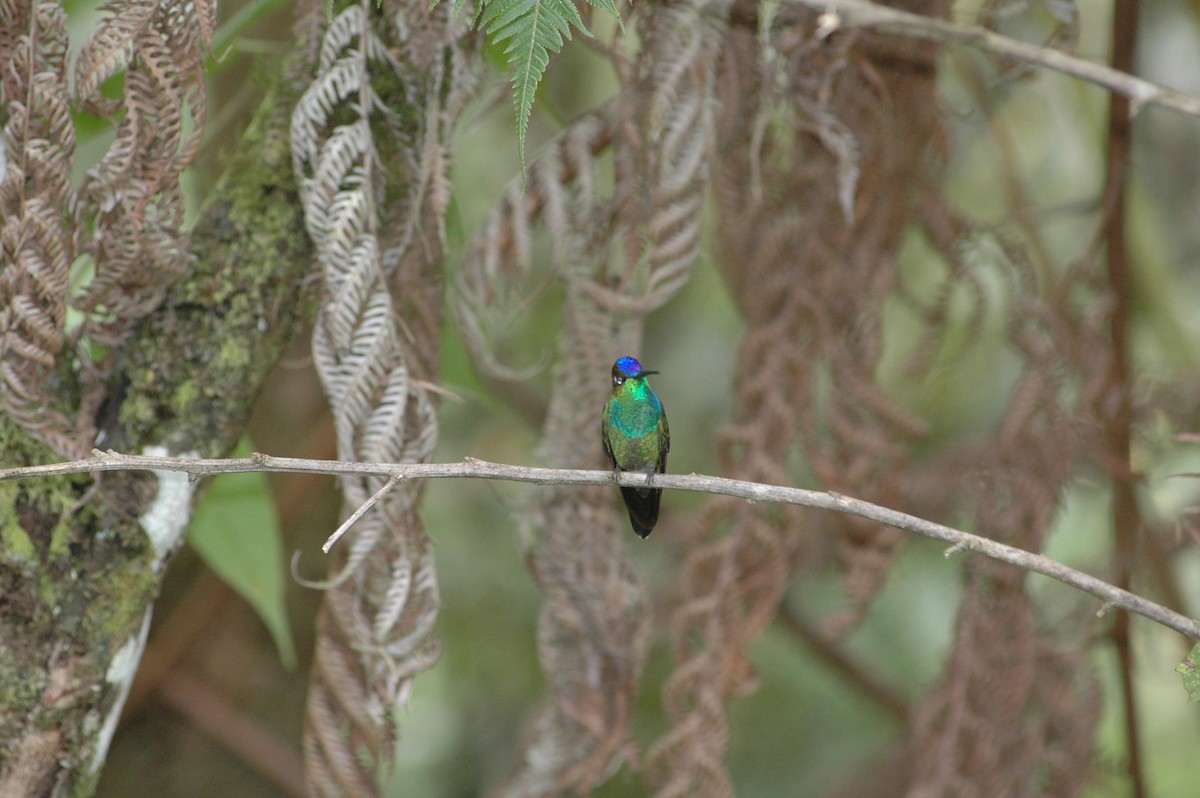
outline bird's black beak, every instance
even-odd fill
[[[637,375],[639,378],[644,377],[649,375],[660,374],[659,370],[641,370]]]

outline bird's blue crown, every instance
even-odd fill
[[[627,377],[635,377],[642,373],[643,370],[638,360],[630,356],[623,356],[616,361],[616,365],[621,374]]]

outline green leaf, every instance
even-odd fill
[[[286,573],[280,528],[265,475],[257,473],[223,475],[216,478],[197,510],[188,533],[188,541],[210,568],[253,607],[270,631],[284,665],[290,669],[296,667],[296,654],[288,619],[284,589]],[[243,440],[233,457],[248,457],[252,448]]]
[[[591,6],[607,12],[613,16],[617,21],[622,33],[624,33],[623,20],[617,7],[615,0],[586,0]]]
[[[565,41],[570,39],[572,26],[590,37],[577,8],[572,0],[486,0],[480,13],[479,27],[487,31],[495,43],[503,45],[512,80],[521,172],[525,173],[525,140],[535,95],[549,61],[550,54],[560,51]],[[588,0],[592,5],[607,11],[620,19],[614,0]]]
[[[1189,697],[1189,702],[1200,702],[1200,644],[1196,644],[1184,660],[1177,665],[1176,672],[1181,674],[1184,687]]]

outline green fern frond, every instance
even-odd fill
[[[525,139],[536,91],[544,75],[551,53],[559,53],[565,41],[570,39],[572,26],[590,37],[577,8],[572,0],[484,0],[477,25],[486,31],[496,44],[503,45],[510,71],[514,94],[519,153],[522,175],[525,170]],[[592,5],[610,13],[620,20],[614,0],[586,0]]]
[[[593,7],[607,12],[613,16],[617,21],[622,32],[624,33],[623,20],[617,7],[615,0],[585,0]]]

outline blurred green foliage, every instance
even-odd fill
[[[1181,675],[1184,686],[1188,693],[1189,701],[1194,702],[1200,702],[1200,644],[1196,644],[1182,662],[1177,665],[1176,670]]]
[[[516,519],[529,487],[464,480],[429,483],[422,511],[435,544],[442,595],[440,663],[417,679],[409,704],[401,709],[398,761],[386,778],[391,796],[475,795],[511,774],[544,684],[537,658],[538,593],[524,564]],[[1011,169],[1024,187],[1055,264],[1070,264],[1092,246],[1098,218],[1106,96],[1100,89],[1051,73],[1004,75],[975,53],[955,49],[941,57],[941,90],[947,125],[945,190],[975,227],[971,256],[997,258],[993,236],[1018,226],[1000,184]],[[770,629],[751,651],[761,688],[731,705],[731,770],[743,798],[822,795],[900,741],[903,728],[781,624]],[[1196,389],[1200,343],[1200,249],[1200,122],[1149,109],[1137,119],[1129,233],[1136,273],[1133,340],[1142,398]],[[956,298],[954,323],[938,345],[930,377],[916,381],[903,368],[919,343],[918,319],[899,301],[887,307],[880,378],[894,395],[933,425],[927,448],[946,447],[996,425],[1018,366],[1004,345],[1005,289],[989,283],[981,322],[971,297]],[[641,361],[663,372],[654,384],[672,414],[672,472],[715,473],[714,434],[730,418],[731,375],[742,327],[714,264],[705,258],[687,287],[648,323]],[[940,546],[918,540],[908,545],[863,625],[844,644],[849,655],[900,696],[913,701],[936,680],[951,640],[962,575],[962,555],[946,559]],[[223,478],[212,487],[190,533],[193,545],[262,615],[286,660],[291,647],[282,595],[283,555],[264,480],[249,475]],[[1186,653],[1177,636],[1136,619],[1133,626],[1148,783],[1158,798],[1194,798],[1200,779],[1200,722],[1174,667]],[[512,410],[479,382],[451,325],[444,338],[443,385],[459,398],[442,402],[439,461],[473,457],[528,464],[537,439],[536,416]],[[458,136],[447,276],[497,195],[520,171],[511,111],[495,99],[507,78],[496,70]],[[1046,554],[1102,577],[1111,557],[1111,496],[1099,468],[1081,471],[1062,499]],[[1200,483],[1170,476],[1200,469],[1200,447],[1174,439],[1179,430],[1165,419],[1138,431],[1135,456],[1146,477],[1139,497],[1146,515],[1165,526],[1200,502]],[[1150,78],[1200,94],[1200,33],[1195,2],[1147,1],[1138,71]],[[531,154],[575,114],[612,96],[617,83],[595,55],[575,41],[548,72],[528,127]],[[1089,798],[1124,798],[1129,792],[1115,655],[1101,643],[1091,659],[1101,676],[1104,707]],[[653,609],[656,634],[635,718],[634,737],[644,747],[665,730],[659,692],[673,661],[664,637],[672,608],[668,597]],[[554,354],[559,297],[549,290],[533,300],[506,349],[520,366]],[[837,572],[817,572],[794,580],[786,604],[815,623],[842,606]],[[683,554],[672,537],[656,535],[647,542],[628,541],[652,594],[662,597]],[[1036,575],[1028,581],[1045,623],[1070,623],[1080,608],[1098,609],[1093,600]],[[918,295],[933,288],[943,265],[914,227],[900,256],[905,284]],[[1106,57],[1109,2],[1080,4],[1082,32],[1077,51],[1097,61]],[[1200,614],[1200,552],[1192,545],[1173,564],[1191,615]],[[231,98],[247,62],[235,36],[215,90]],[[996,105],[984,115],[958,75],[967,68],[980,71]],[[644,794],[639,777],[625,770],[597,794],[611,798]],[[679,493],[664,495],[663,517],[686,515],[703,499]],[[106,130],[85,128],[80,158],[102,145]],[[1012,162],[996,148],[997,125],[1015,142]],[[1183,674],[1195,699],[1197,670]],[[535,394],[548,384],[544,373],[532,381]],[[1137,584],[1134,589],[1156,596],[1155,584]],[[602,39],[615,34],[608,26],[595,25]]]
[[[253,607],[271,633],[286,668],[295,669],[297,661],[285,599],[284,580],[290,577],[284,561],[281,531],[266,475],[261,473],[224,474],[215,478],[197,508],[186,539],[208,566]],[[253,448],[245,439],[231,457],[249,457]]]

